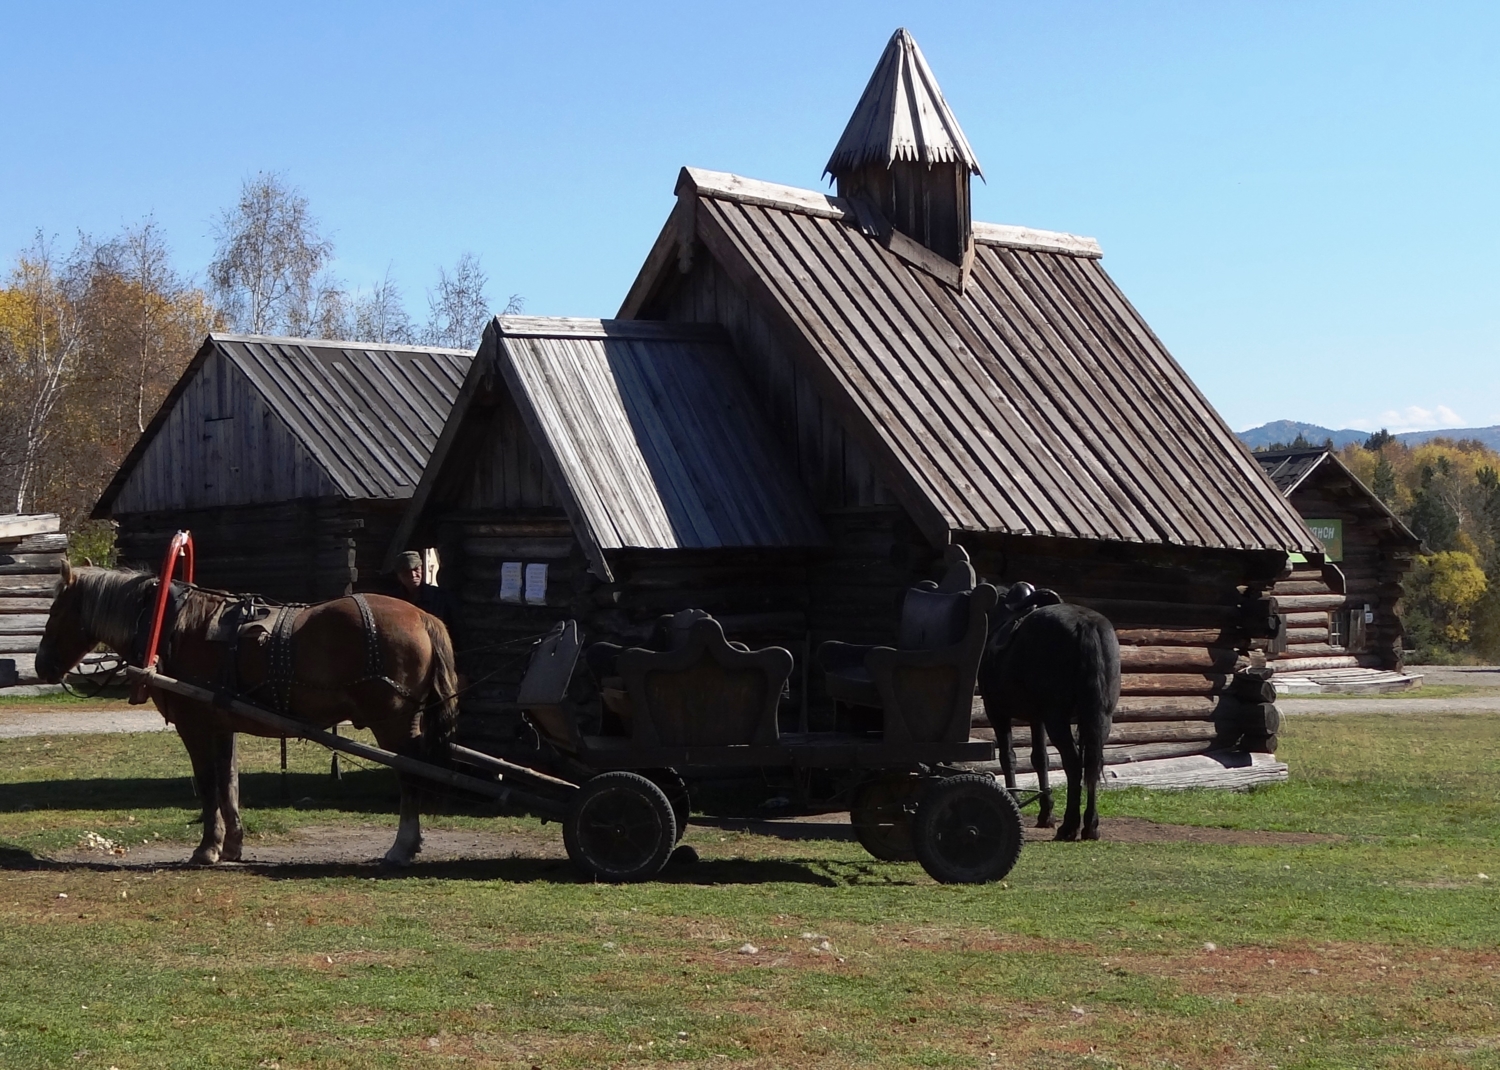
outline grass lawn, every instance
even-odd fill
[[[419,865],[406,875],[380,878],[366,866],[294,865],[280,869],[111,868],[109,860],[56,862],[88,832],[133,845],[196,842],[186,758],[170,733],[0,740],[0,1067],[604,1066],[1323,1067],[1500,1067],[1500,716],[1362,714],[1287,720],[1282,744],[1294,781],[1244,794],[1121,791],[1104,796],[1105,813],[1179,824],[1328,834],[1324,842],[1241,846],[1195,843],[1030,844],[1004,886],[938,887],[914,864],[877,864],[850,842],[782,840],[697,826],[687,836],[705,859],[650,884],[616,887],[580,883],[558,855],[558,829],[528,820],[441,814],[428,828],[502,831],[520,846],[519,858]],[[252,844],[282,843],[301,826],[373,826],[393,835],[393,782],[383,770],[328,779],[326,752],[294,742],[285,802],[274,741],[245,741],[241,760]]]

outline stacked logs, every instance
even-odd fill
[[[34,656],[45,628],[57,578],[67,545],[67,536],[60,532],[58,515],[0,514],[0,687],[36,682]]]

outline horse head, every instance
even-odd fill
[[[151,583],[151,576],[92,567],[73,568],[65,559],[62,564],[46,628],[37,649],[35,663],[38,677],[46,683],[56,683],[102,641],[120,653],[128,654],[141,602],[142,583]]]
[[[98,641],[88,636],[82,611],[82,601],[77,583],[79,575],[64,557],[46,627],[35,656],[37,676],[46,683],[57,683]]]

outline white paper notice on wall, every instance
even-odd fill
[[[504,603],[522,603],[523,562],[503,562],[501,570],[500,601]]]
[[[545,605],[547,596],[547,583],[548,565],[544,563],[533,563],[525,565],[525,603],[531,605]]]

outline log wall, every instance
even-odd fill
[[[0,688],[19,683],[35,683],[34,656],[45,628],[60,568],[65,556],[67,536],[58,530],[58,517],[54,515],[24,516],[7,514],[0,517]]]
[[[117,515],[119,563],[157,572],[171,537],[179,528],[191,530],[195,545],[198,582],[203,586],[254,593],[285,601],[320,601],[363,589],[382,589],[381,565],[405,503],[374,500],[356,501],[331,497],[250,506]]]

